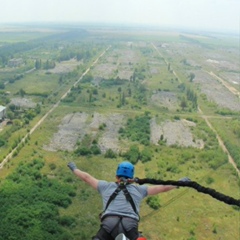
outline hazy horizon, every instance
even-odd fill
[[[236,0],[193,0],[160,0],[94,0],[88,0],[87,2],[80,0],[68,0],[67,2],[62,0],[43,0],[40,2],[34,2],[31,0],[24,0],[20,1],[14,0],[10,0],[6,1],[0,0],[1,7],[0,10],[0,24],[23,23],[62,23],[69,24],[73,23],[92,24],[101,24],[125,26],[140,26],[145,27],[149,26],[161,28],[180,28],[210,31],[239,33],[240,29],[240,1]]]

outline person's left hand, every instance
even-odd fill
[[[184,178],[179,179],[179,181],[184,182],[190,182],[191,180],[191,179],[187,177],[182,177]]]
[[[70,162],[66,165],[71,169],[69,170],[75,171],[73,170],[77,169],[77,167],[75,163],[74,162]]]

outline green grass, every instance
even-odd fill
[[[152,145],[147,146],[151,156],[151,161],[144,162],[138,161],[136,165],[136,176],[140,178],[146,177],[167,180],[177,180],[185,176],[189,177],[200,184],[235,198],[239,198],[239,178],[233,168],[227,161],[227,156],[219,147],[215,135],[197,111],[171,111],[156,106],[149,100],[154,90],[166,89],[179,95],[185,94],[178,89],[179,83],[168,69],[166,65],[161,58],[156,66],[159,72],[155,75],[150,76],[147,71],[145,81],[138,81],[146,88],[143,92],[136,83],[126,82],[121,85],[121,92],[118,91],[119,86],[101,85],[96,87],[89,83],[79,84],[81,91],[72,91],[73,102],[62,102],[35,131],[18,154],[9,161],[1,171],[0,185],[4,184],[4,179],[12,173],[18,166],[19,162],[23,161],[27,163],[36,158],[44,159],[45,165],[40,173],[56,180],[60,183],[66,184],[74,188],[76,192],[76,197],[72,198],[72,204],[67,208],[59,208],[60,216],[70,215],[76,219],[76,227],[71,228],[76,240],[89,239],[99,228],[98,214],[102,209],[101,199],[97,192],[75,177],[66,166],[69,161],[73,161],[83,170],[88,172],[99,179],[114,181],[117,164],[125,158],[118,155],[116,159],[106,159],[103,155],[95,156],[77,156],[71,152],[59,150],[54,152],[44,150],[44,146],[50,143],[54,134],[58,132],[58,127],[65,115],[77,112],[84,112],[92,116],[95,112],[103,114],[122,113],[126,118],[134,118],[142,115],[148,110],[159,124],[167,120],[184,119],[193,119],[197,126],[192,129],[193,137],[204,139],[205,145],[204,149],[184,148],[178,146]],[[150,208],[144,199],[142,203],[140,229],[149,240],[172,240],[181,239],[216,240],[220,238],[238,240],[239,235],[239,211],[230,206],[189,188],[182,188],[158,195],[161,208],[157,211]],[[131,67],[140,69],[144,65],[147,69],[151,68],[150,60],[158,61],[158,56],[149,43],[141,51],[139,41],[155,41],[160,44],[166,41],[170,44],[174,42],[176,59],[164,49],[160,49],[168,61],[171,61],[171,66],[178,74],[181,80],[188,86],[187,73],[195,69],[193,67],[183,66],[181,60],[186,57],[184,52],[178,52],[178,45],[181,41],[178,33],[157,33],[152,36],[145,32],[135,33],[125,32],[120,34],[104,33],[104,37],[114,37],[114,47],[110,51],[125,50],[126,46],[118,41],[120,36],[122,40],[133,41],[133,50],[138,54],[140,62]],[[13,84],[7,84],[5,90],[11,92],[11,97],[21,89],[29,94],[44,93],[50,94],[57,92],[50,100],[43,103],[41,116],[37,116],[30,124],[20,131],[15,132],[8,141],[9,146],[20,136],[24,135],[40,118],[49,108],[71,85],[78,77],[73,77],[60,87],[58,82],[59,74],[46,74],[42,71],[37,71],[27,75]],[[240,148],[239,139],[233,132],[235,122],[230,118],[225,118],[215,114],[216,106],[211,104],[198,93],[200,106],[205,114],[216,117],[209,120],[221,136]],[[191,57],[197,62],[204,62],[203,58],[199,51],[188,42],[192,48],[186,48],[187,57]],[[196,37],[203,44],[211,44],[211,53],[219,49],[213,39],[204,39]],[[120,141],[124,148],[129,147],[134,143],[127,138]],[[119,95],[126,92],[126,104],[119,106],[120,100]],[[89,94],[96,88],[98,93],[92,95],[93,99],[89,103]],[[56,55],[56,50],[45,49],[52,56]],[[139,142],[134,142],[142,152],[144,146]],[[1,149],[0,156],[5,155],[10,149]],[[42,51],[35,50],[36,56],[44,56]],[[30,35],[26,34],[22,39],[29,39]],[[129,87],[132,92],[131,96],[127,94]],[[32,97],[39,102],[42,98]],[[227,42],[220,46],[229,46]],[[102,62],[109,61],[103,57]],[[9,128],[5,128],[1,133],[2,134]],[[112,56],[111,51],[107,56]],[[196,90],[197,86],[191,86]],[[12,41],[10,36],[8,41]],[[54,164],[55,168],[51,168]]]
[[[224,118],[226,119],[221,119],[215,120],[217,119],[212,119],[210,120],[213,124],[217,132],[218,132],[228,149],[228,150],[235,161],[239,169],[240,167],[240,152],[239,148],[240,140],[240,128],[239,119],[235,118]]]
[[[31,74],[25,75],[23,79],[14,82],[14,84],[8,84],[6,87],[6,91],[9,91],[14,94],[18,92],[21,88],[22,89],[28,94],[36,94],[34,93],[45,94],[43,93],[49,94],[59,87],[58,84],[58,75],[46,74],[43,73],[39,74],[39,72],[35,72]]]
[[[11,43],[24,42],[35,39],[41,38],[41,37],[50,35],[50,33],[36,32],[38,31],[33,32],[17,31],[2,32],[0,27],[0,43]]]

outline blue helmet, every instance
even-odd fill
[[[134,174],[134,168],[133,164],[132,164],[129,162],[123,162],[119,164],[116,172],[116,176],[120,177],[133,178]]]

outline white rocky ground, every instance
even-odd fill
[[[82,140],[85,134],[90,134],[94,136],[99,133],[98,145],[103,153],[108,149],[111,149],[116,152],[119,152],[120,148],[120,145],[118,132],[120,127],[124,126],[125,119],[124,115],[120,114],[114,113],[107,115],[96,113],[92,116],[86,113],[74,113],[68,115],[64,117],[57,133],[55,133],[49,145],[44,147],[44,149],[51,151],[63,150],[72,151],[76,148],[76,143]],[[190,147],[203,148],[203,140],[195,140],[190,128],[195,127],[195,123],[189,121],[183,120],[176,121],[172,122],[171,121],[167,121],[161,124],[157,124],[155,119],[151,119],[151,142],[157,145],[162,134],[167,145],[177,145],[187,147],[192,146]],[[99,127],[104,123],[107,126],[100,132]]]
[[[54,134],[49,145],[48,146],[44,146],[44,149],[51,151],[64,150],[62,151],[66,150],[70,151],[74,150],[76,144],[78,140],[81,140],[87,132],[87,126],[86,122],[89,116],[88,114],[84,113],[75,113],[67,115],[63,118],[62,122],[59,126],[59,128],[58,132]]]
[[[153,94],[151,98],[151,102],[155,105],[166,108],[170,110],[176,110],[178,106],[178,100],[176,94],[171,92],[162,91],[158,91],[154,93]]]
[[[151,119],[151,141],[152,143],[157,145],[161,137],[162,134],[163,136],[164,141],[165,139],[167,145],[176,145],[185,147],[189,147],[202,148],[204,145],[203,141],[200,139],[195,140],[193,135],[191,132],[190,127],[194,127],[197,125],[193,122],[192,122],[185,120],[180,120],[172,122],[171,121],[167,121],[161,124],[161,125],[157,124],[155,119]]]
[[[32,100],[25,98],[14,98],[10,100],[12,101],[9,103],[19,107],[24,108],[34,108],[36,106],[36,102],[35,104]]]
[[[73,113],[75,114],[70,114],[64,117],[57,133],[55,133],[49,145],[43,148],[50,151],[64,150],[73,151],[75,148],[77,142],[82,140],[86,133],[87,134],[95,135],[99,132],[99,128],[104,122],[106,125],[98,141],[98,144],[102,152],[105,152],[108,148],[118,152],[119,148],[118,137],[118,132],[119,128],[123,125],[124,117],[123,115],[117,114],[103,115],[95,112],[93,116],[91,116],[85,113]]]
[[[239,97],[233,94],[225,87],[215,79],[208,74],[201,71],[202,72],[198,71],[195,72],[196,76],[193,82],[196,84],[199,84],[202,93],[204,93],[207,97],[209,101],[211,101],[224,108],[227,108],[234,111],[240,111],[240,101]]]

